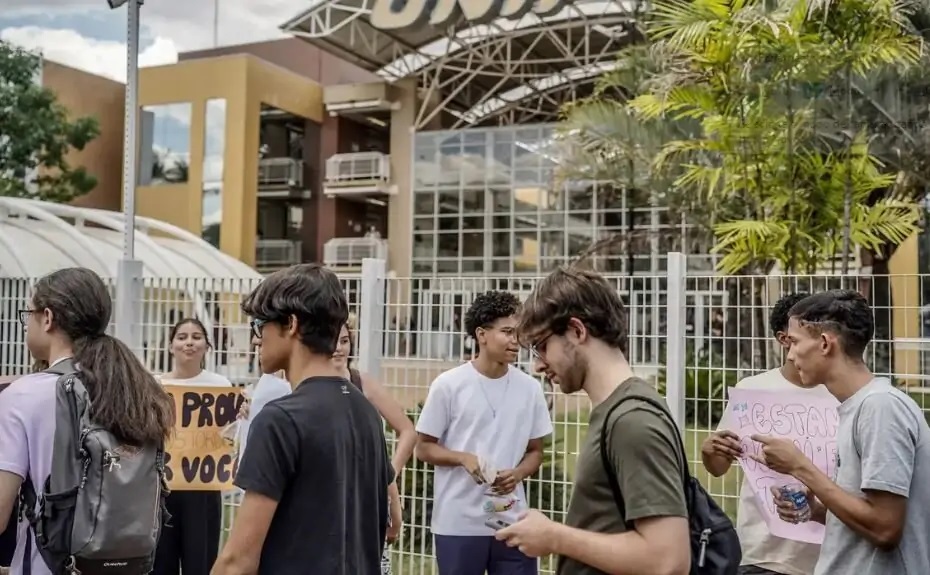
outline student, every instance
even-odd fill
[[[555,523],[538,511],[531,511],[517,523],[497,532],[497,537],[533,556],[559,555],[557,575],[687,575],[690,567],[690,540],[683,480],[684,465],[677,428],[664,412],[641,400],[628,400],[611,412],[607,425],[609,436],[601,438],[605,415],[623,398],[632,394],[664,401],[651,385],[635,376],[625,356],[628,338],[626,310],[615,288],[594,272],[565,267],[554,272],[540,282],[524,306],[520,320],[520,336],[535,356],[535,366],[567,394],[584,390],[592,404],[588,430],[578,460],[572,497],[564,524]],[[606,448],[626,504],[625,517],[620,515],[601,456],[601,440],[607,441]]]
[[[379,575],[388,519],[387,489],[394,477],[387,454],[381,419],[373,406],[358,389],[343,377],[332,361],[339,334],[349,315],[342,285],[334,273],[317,264],[301,264],[271,274],[243,301],[242,310],[252,318],[253,336],[260,341],[261,369],[266,373],[285,371],[294,392],[264,406],[251,426],[247,446],[234,484],[245,491],[231,534],[212,571],[213,575],[249,574],[276,575]]]
[[[466,334],[474,339],[478,352],[477,358],[438,376],[431,385],[417,424],[419,440],[415,453],[419,459],[435,466],[432,529],[440,575],[483,575],[486,571],[492,575],[535,575],[538,571],[537,560],[494,539],[494,530],[485,523],[492,518],[514,523],[526,504],[523,481],[538,471],[542,462],[544,437],[552,433],[552,424],[541,385],[537,380],[511,365],[518,357],[519,347],[515,334],[520,302],[512,293],[490,291],[477,296],[464,317]]]
[[[353,354],[351,329],[354,327],[355,317],[350,315],[350,321],[342,328],[332,362],[342,372],[342,376],[348,379],[359,388],[387,422],[397,435],[397,441],[391,463],[396,477],[400,477],[414,450],[417,435],[413,424],[402,408],[378,380],[351,367],[351,358]],[[386,541],[391,544],[398,539],[403,524],[401,503],[396,479],[389,487],[390,510],[389,515],[390,519]],[[382,575],[389,575],[392,571],[389,551],[386,547],[382,559]]]
[[[127,444],[138,446],[160,444],[168,438],[174,423],[172,401],[155,379],[123,343],[106,334],[112,311],[112,302],[106,285],[93,271],[82,268],[66,268],[47,275],[35,283],[30,307],[19,312],[19,318],[26,330],[26,343],[32,356],[51,365],[70,359],[79,370],[95,411],[95,419]],[[0,533],[4,530],[24,479],[28,476],[34,485],[43,485],[51,470],[55,427],[55,412],[57,375],[41,372],[19,378],[4,391],[0,407]],[[20,575],[24,572],[24,561],[29,563],[32,575],[51,575],[32,539],[33,556],[23,559],[27,537],[34,537],[24,521],[19,528],[16,553],[13,560],[11,574]]]
[[[172,490],[165,503],[172,519],[164,526],[158,545],[153,575],[207,575],[217,557],[222,526],[222,495],[220,491]],[[231,387],[231,382],[224,376],[204,369],[206,352],[212,348],[204,325],[197,318],[183,318],[172,327],[169,333],[169,350],[172,362],[172,370],[159,378],[165,386],[190,386]]]
[[[930,502],[930,429],[918,404],[884,378],[875,378],[862,359],[874,332],[873,314],[864,296],[852,290],[834,290],[809,296],[790,309],[787,337],[790,344],[788,359],[796,365],[803,385],[810,388],[821,383],[840,401],[835,477],[826,477],[791,441],[764,436],[751,437],[763,445],[761,454],[752,456],[775,471],[793,476],[810,489],[811,520],[825,523],[826,529],[815,575],[853,574],[860,575],[925,575],[930,572],[930,516],[925,512]],[[775,501],[783,520],[798,521],[794,508],[776,495]]]
[[[820,545],[795,541],[774,536],[770,532],[758,499],[745,477],[740,488],[737,529],[742,549],[742,560],[739,575],[812,575],[820,552]],[[743,379],[736,385],[736,389],[779,391],[815,397],[832,397],[827,389],[822,385],[805,388],[793,362],[785,361],[781,367]],[[740,438],[731,431],[719,429],[704,441],[701,452],[703,464],[712,476],[720,477],[726,474],[737,457],[741,456]],[[773,308],[770,318],[770,328],[776,340],[786,353],[790,345],[787,336],[789,310],[808,294],[789,294],[780,299]]]

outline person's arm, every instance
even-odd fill
[[[879,393],[867,397],[861,404],[855,431],[861,456],[861,484],[862,496],[848,492],[834,482],[807,460],[795,475],[802,482],[809,487],[823,505],[844,524],[878,548],[889,551],[900,543],[908,510],[908,497],[915,466],[916,440],[919,434],[919,423],[903,399],[890,393]]]
[[[249,440],[249,446],[244,455],[234,483],[245,492],[228,540],[211,571],[211,575],[252,575],[257,573],[263,546],[278,504],[297,472],[300,444],[295,425],[288,414],[275,405],[268,405],[256,418],[252,425]]]
[[[637,575],[643,573],[654,575],[688,575],[690,567],[690,539],[687,519],[688,513],[684,492],[682,463],[678,460],[679,440],[666,417],[646,409],[637,409],[619,416],[609,430],[608,451],[624,498],[626,515],[623,520],[633,522],[634,530],[618,534],[599,534],[560,525],[556,528],[557,554],[567,556],[611,575]]]
[[[373,404],[397,435],[397,439],[392,460],[392,465],[396,474],[400,475],[411,457],[417,442],[417,433],[412,422],[407,416],[403,409],[378,380],[362,374],[363,391],[366,397]]]

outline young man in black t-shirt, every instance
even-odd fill
[[[243,311],[252,318],[253,337],[260,342],[260,363],[264,374],[285,370],[294,393],[268,403],[251,424],[248,443],[234,483],[245,492],[229,539],[215,565],[211,575],[251,574],[274,575],[379,575],[388,518],[388,487],[393,478],[379,414],[358,388],[339,375],[331,360],[340,332],[349,314],[341,283],[332,272],[314,263],[290,267],[270,275],[242,304]]]

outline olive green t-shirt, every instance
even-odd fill
[[[668,516],[684,517],[688,515],[684,491],[682,466],[679,453],[679,439],[671,421],[660,410],[640,400],[629,400],[613,411],[608,422],[608,456],[614,467],[625,505],[626,518],[620,516],[600,454],[600,438],[605,416],[615,404],[628,395],[641,395],[665,401],[652,386],[638,378],[631,378],[623,383],[604,401],[591,411],[587,435],[581,447],[576,469],[574,487],[565,522],[569,526],[597,533],[620,533],[626,531],[625,522],[644,518]],[[557,575],[604,575],[601,571],[566,557],[560,557]]]

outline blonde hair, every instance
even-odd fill
[[[358,321],[357,315],[352,311],[348,316],[348,318],[346,322],[346,326],[351,333],[357,329]]]

